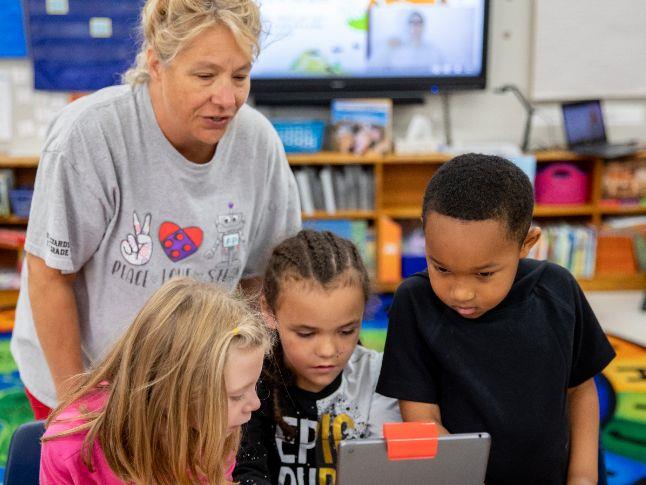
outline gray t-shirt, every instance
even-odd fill
[[[155,290],[173,276],[188,276],[232,288],[242,279],[261,275],[271,250],[278,242],[300,230],[300,207],[296,185],[276,131],[264,117],[246,104],[239,110],[218,145],[212,161],[198,165],[185,159],[166,139],[156,121],[147,86],[114,86],[85,97],[65,108],[50,127],[37,174],[25,248],[28,252],[45,260],[47,266],[78,275],[75,285],[85,365],[102,358]],[[23,270],[11,349],[26,387],[42,402],[52,407],[56,402],[55,388],[35,331],[28,292],[27,269]]]

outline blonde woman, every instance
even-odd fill
[[[45,418],[67,389],[66,378],[82,372],[111,346],[150,295],[170,277],[182,275],[230,288],[255,286],[273,246],[301,228],[297,189],[279,138],[267,120],[245,103],[250,89],[249,71],[257,53],[260,24],[258,6],[251,0],[147,0],[141,13],[142,45],[134,67],[125,74],[125,85],[107,88],[76,101],[63,110],[50,128],[39,166],[26,243],[27,254],[11,347],[37,418]]]
[[[255,386],[261,371],[263,359],[271,344],[269,332],[244,303],[229,296],[216,286],[186,278],[176,278],[162,286],[145,305],[125,334],[97,367],[80,377],[77,384],[48,419],[42,448],[40,484],[93,483],[110,485],[123,483],[152,484],[224,483],[230,476],[239,439],[239,428],[260,405]]]

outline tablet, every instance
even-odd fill
[[[437,485],[441,484],[482,485],[484,482],[491,440],[489,433],[470,433],[439,436],[437,452],[435,458],[390,461],[387,455],[386,441],[382,439],[341,441],[339,447],[336,485],[356,485],[360,484],[383,485],[403,484],[410,485]]]

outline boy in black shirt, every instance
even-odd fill
[[[404,421],[436,421],[446,433],[489,431],[493,441],[486,479],[486,484],[555,484],[596,483],[598,447],[598,399],[593,379],[615,355],[575,279],[566,269],[551,263],[524,259],[540,236],[540,228],[532,227],[533,193],[529,178],[511,162],[495,156],[470,154],[457,157],[442,166],[429,183],[424,194],[422,220],[425,233],[428,270],[410,277],[397,289],[389,316],[390,320],[384,356],[377,392],[399,399]]]

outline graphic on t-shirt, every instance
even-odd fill
[[[242,212],[231,212],[224,215],[219,215],[216,221],[217,239],[214,245],[209,249],[205,255],[206,259],[212,259],[219,251],[219,264],[228,267],[240,262],[241,250],[241,246],[244,241],[242,236],[245,220]],[[229,209],[233,209],[233,203],[228,204]]]
[[[177,262],[187,258],[196,252],[202,244],[203,236],[203,232],[201,228],[197,227],[189,227],[183,228],[172,222],[165,221],[160,225],[159,234],[159,239],[165,253],[173,262]]]
[[[133,212],[133,218],[134,234],[128,234],[125,240],[121,241],[121,253],[124,259],[129,263],[138,266],[145,265],[151,258],[153,246],[153,242],[150,234],[151,214],[147,213],[144,218],[143,226],[141,225],[136,212]]]
[[[305,484],[309,485],[330,484],[335,483],[336,471],[337,452],[339,441],[346,439],[361,439],[367,436],[367,426],[365,418],[361,418],[357,407],[342,397],[338,397],[331,402],[323,404],[324,412],[319,414],[318,422],[310,419],[284,416],[285,422],[295,428],[295,441],[286,437],[279,426],[276,427],[275,439],[281,464],[278,479],[280,485],[294,485]],[[319,402],[319,412],[322,410]]]

